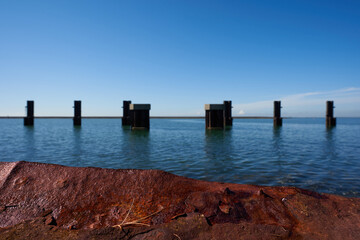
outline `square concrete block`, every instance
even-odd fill
[[[130,105],[129,109],[132,110],[149,110],[151,109],[151,105],[149,104],[130,104]]]
[[[205,104],[205,110],[224,110],[224,104]]]

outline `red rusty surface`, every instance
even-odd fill
[[[186,224],[194,226],[193,220],[200,224],[195,235],[197,239],[221,239],[220,235],[229,234],[229,239],[238,236],[233,234],[257,234],[260,229],[262,234],[290,238],[338,239],[360,239],[360,199],[317,193],[292,187],[270,187],[201,181],[178,176],[160,170],[118,170],[94,168],[79,168],[56,165],[24,162],[2,163],[0,165],[0,230],[11,227],[24,221],[43,217],[46,225],[55,225],[60,229],[76,229],[80,230],[103,229],[122,223],[127,223],[144,218],[139,222],[150,225],[151,229],[159,227],[150,234],[169,234],[164,229],[177,229],[178,233],[186,235],[188,231],[181,232],[181,228],[192,229]]]

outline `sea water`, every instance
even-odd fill
[[[329,129],[325,128],[325,118],[304,119],[284,119],[282,128],[274,128],[271,119],[235,119],[232,128],[225,130],[205,130],[205,119],[151,119],[150,131],[132,131],[127,127],[121,127],[121,119],[82,119],[82,127],[74,127],[71,119],[35,119],[35,127],[24,127],[22,119],[0,119],[0,162],[25,161],[49,163],[80,167],[97,167],[119,169],[159,169],[179,175],[202,180],[274,186],[294,186],[315,191],[350,196],[360,197],[360,118],[338,118],[336,127]]]

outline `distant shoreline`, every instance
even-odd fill
[[[205,116],[150,116],[151,119],[205,119]],[[82,116],[83,119],[122,119],[122,116]],[[74,117],[66,116],[36,116],[33,118],[38,119],[71,119]],[[273,119],[273,117],[259,117],[253,116],[241,117],[235,116],[237,117],[233,117],[233,119]],[[25,117],[26,116],[0,116],[0,119],[21,119]]]
[[[205,116],[150,116],[151,119],[205,119]],[[122,119],[122,116],[83,116],[82,119]],[[273,117],[261,116],[233,116],[233,119],[273,119]],[[36,116],[33,118],[38,119],[71,119],[74,117],[72,116]],[[26,116],[0,116],[0,119],[22,119]],[[302,118],[317,118],[321,119],[326,117],[283,117],[283,119]],[[360,117],[335,117],[338,118],[360,118]]]

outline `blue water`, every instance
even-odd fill
[[[336,128],[326,130],[324,119],[284,119],[283,127],[274,130],[271,119],[236,119],[231,130],[221,131],[217,130],[205,131],[205,119],[152,119],[150,132],[136,131],[121,127],[121,119],[83,119],[82,127],[73,127],[71,119],[35,119],[35,127],[23,127],[23,119],[0,119],[0,161],[28,161],[60,164],[70,166],[114,168],[160,169],[180,175],[204,180],[275,186],[295,186],[321,192],[360,197],[360,119],[338,118]]]

